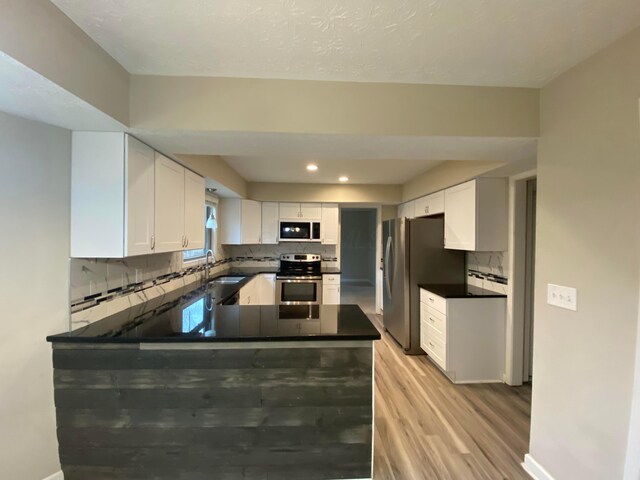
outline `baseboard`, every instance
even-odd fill
[[[552,476],[529,454],[525,454],[524,462],[521,464],[523,468],[533,479],[538,480],[554,480]]]
[[[59,471],[49,476],[42,480],[64,480],[64,476],[62,471]]]

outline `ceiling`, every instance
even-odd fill
[[[51,0],[132,74],[191,76],[212,76],[382,82],[539,87],[640,24],[640,2],[636,0],[487,0],[480,1],[409,0],[179,0]]]
[[[168,154],[220,155],[235,170],[248,181],[317,183],[337,183],[338,176],[347,175],[351,183],[400,184],[446,160],[481,160],[515,162],[536,158],[537,141],[531,138],[377,136],[238,132],[154,132],[133,129],[135,135]],[[308,173],[305,168],[308,163],[316,163],[321,168],[313,174]]]

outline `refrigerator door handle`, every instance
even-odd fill
[[[387,239],[387,242],[385,250],[385,260],[384,271],[385,283],[388,297],[391,297],[391,284],[390,279],[394,272],[389,272],[389,258],[391,250],[392,242],[392,238],[390,235]]]

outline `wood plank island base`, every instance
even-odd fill
[[[188,334],[175,332],[184,320],[183,313],[193,302],[181,302],[169,309],[114,331],[112,322],[102,320],[81,330],[47,338],[53,343],[54,384],[60,459],[65,480],[148,479],[361,479],[372,477],[373,391],[373,345],[380,335],[358,307],[340,305],[305,307],[308,316],[297,314],[295,309],[272,306],[218,306],[204,310],[207,317]]]

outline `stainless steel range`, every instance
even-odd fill
[[[280,268],[276,276],[276,304],[283,305],[297,305],[322,304],[322,289],[321,256],[317,254],[284,254],[280,256]]]

